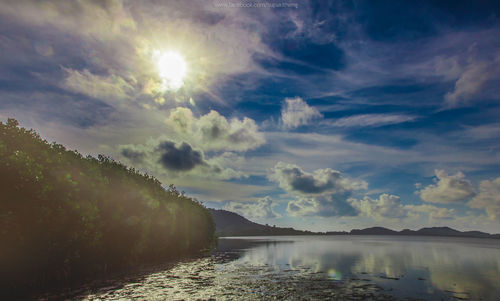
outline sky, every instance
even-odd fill
[[[211,208],[231,210],[259,223],[318,231],[336,231],[378,226],[396,229],[448,226],[461,230],[478,230],[500,233],[500,4],[496,1],[245,1],[225,0],[201,1],[13,1],[0,1],[0,121],[15,117],[23,127],[36,129],[47,141],[55,141],[84,154],[104,154],[158,178],[165,185],[173,184]]]

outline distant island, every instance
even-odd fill
[[[489,238],[500,238],[500,234],[491,234],[479,231],[460,231],[447,227],[431,227],[414,230],[405,229],[400,231],[393,230],[382,227],[372,227],[364,229],[354,229],[348,232],[344,231],[337,231],[317,232],[298,230],[291,228],[285,228],[255,223],[236,213],[224,210],[209,209],[212,215],[216,225],[216,235],[220,237],[239,236],[266,236],[289,235],[388,235],[411,236],[431,236],[454,237]]]

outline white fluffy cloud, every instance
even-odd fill
[[[373,199],[366,195],[362,200],[350,199],[350,203],[363,215],[377,219],[392,218],[405,218],[408,214],[407,210],[401,203],[400,196],[385,194],[381,194],[378,199]]]
[[[304,101],[298,97],[296,98],[286,98],[281,111],[281,119],[282,123],[286,128],[293,129],[299,127],[299,126],[308,124],[312,120],[323,116],[316,108],[310,106]]]
[[[266,197],[259,199],[254,202],[240,202],[232,201],[228,203],[224,206],[224,209],[230,211],[238,213],[250,219],[254,218],[261,219],[268,219],[280,217],[280,215],[274,211],[275,204],[274,204],[272,199],[268,195]]]
[[[416,217],[421,216],[427,218],[431,221],[444,220],[450,220],[456,217],[455,209],[449,208],[439,207],[427,204],[419,205],[403,205],[399,196],[386,194],[385,193],[380,195],[378,199],[373,199],[368,196],[366,196],[361,200],[351,198],[349,201],[356,210],[362,215],[373,218],[374,220],[381,221],[393,219],[398,219]]]
[[[264,137],[254,120],[246,117],[241,120],[236,118],[228,119],[217,112],[213,110],[197,119],[189,108],[177,107],[171,111],[166,123],[177,132],[177,134],[192,143],[206,150],[217,150],[244,151],[254,149],[265,143]]]
[[[452,203],[463,202],[475,195],[475,191],[470,181],[465,179],[465,175],[461,172],[459,172],[454,175],[448,175],[444,170],[435,170],[435,174],[438,180],[436,184],[432,184],[417,192],[424,201],[434,203]]]
[[[485,210],[490,220],[500,220],[500,177],[493,180],[485,180],[480,183],[479,193],[467,204],[472,208],[485,209]]]

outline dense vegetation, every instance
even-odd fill
[[[96,158],[89,156],[85,157],[75,151],[66,150],[64,146],[44,140],[34,131],[19,127],[16,120],[10,118],[6,124],[0,122],[0,284],[9,289],[21,289],[43,285],[67,283],[90,276],[131,267],[143,263],[176,258],[197,252],[213,246],[215,225],[209,211],[197,201],[178,192],[172,184],[167,190],[155,178],[101,155]]]

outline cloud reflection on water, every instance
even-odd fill
[[[394,293],[403,296],[411,296],[428,297],[454,292],[457,297],[462,293],[468,293],[472,297],[483,298],[487,300],[493,300],[500,295],[500,241],[496,240],[417,237],[361,237],[323,236],[319,237],[270,238],[265,244],[247,248],[235,264],[259,265],[266,264],[277,268],[297,270],[307,269],[328,274],[332,271],[351,278],[368,278],[383,286],[394,288]],[[279,243],[285,240],[289,243]]]

